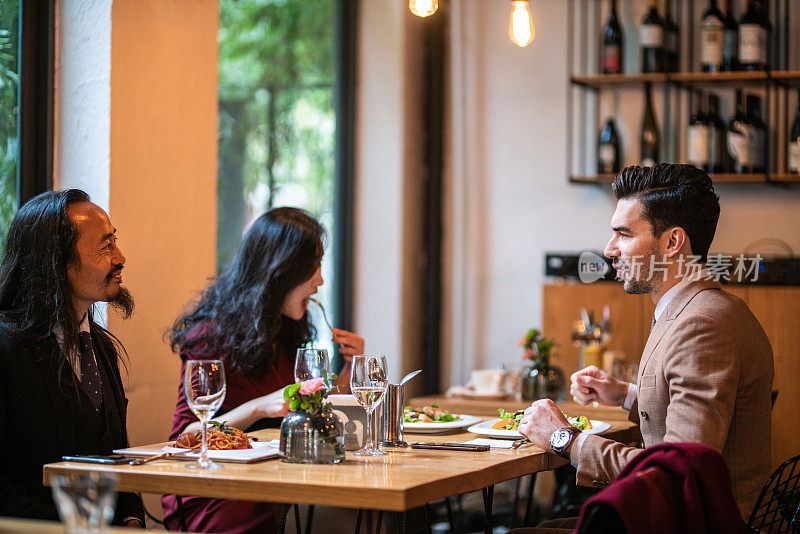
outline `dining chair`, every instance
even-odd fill
[[[763,488],[748,521],[748,527],[752,532],[777,533],[800,533],[800,455],[787,460],[774,471]]]

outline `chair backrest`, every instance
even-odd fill
[[[770,477],[761,492],[748,521],[748,526],[752,531],[768,533],[800,533],[800,455],[787,460],[776,469]]]

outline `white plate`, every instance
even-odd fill
[[[461,428],[474,424],[480,421],[480,417],[469,415],[461,415],[457,421],[437,423],[423,422],[416,423],[404,422],[403,427],[404,432],[413,433],[432,433],[443,432]]]
[[[471,426],[466,430],[473,433],[494,438],[511,439],[519,439],[523,437],[517,430],[492,429],[492,425],[499,421],[499,417]],[[597,420],[590,420],[592,425],[591,429],[584,432],[591,434],[599,434],[609,429],[611,425],[609,423]]]
[[[213,460],[224,462],[243,463],[255,462],[279,456],[279,452],[276,444],[269,442],[259,442],[251,441],[252,449],[228,450],[208,450],[208,457]],[[147,457],[162,453],[186,451],[188,450],[169,446],[175,442],[166,442],[152,445],[113,450],[114,453],[134,457]],[[177,460],[196,460],[200,453],[193,452],[170,458]]]

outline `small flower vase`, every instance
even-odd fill
[[[281,425],[279,453],[282,461],[293,463],[320,464],[339,464],[345,459],[344,434],[344,427],[339,417],[331,411],[312,414],[306,411],[298,410],[289,413],[283,420]]]
[[[522,371],[521,384],[521,395],[523,400],[533,401],[548,398],[556,402],[562,402],[566,401],[566,378],[560,367],[550,365],[545,359],[537,359],[531,361],[530,365]]]

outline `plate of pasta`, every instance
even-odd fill
[[[238,429],[222,423],[212,422],[208,428],[208,457],[216,461],[239,463],[251,463],[279,456],[277,439],[272,442],[260,442],[250,440],[245,433]],[[195,460],[199,455],[200,436],[199,432],[181,434],[175,441],[160,443],[146,446],[117,449],[113,453],[134,457],[146,457],[163,453],[186,453],[170,458],[180,460]]]

